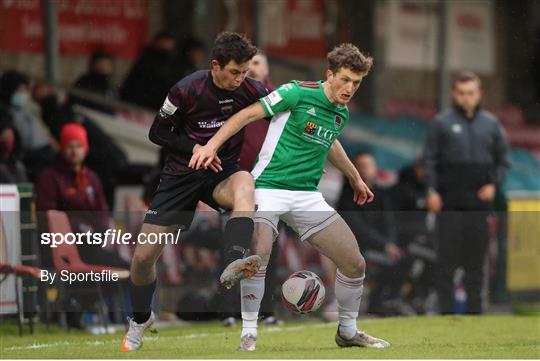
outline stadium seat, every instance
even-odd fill
[[[55,247],[51,247],[53,262],[55,268],[58,272],[65,270],[71,273],[83,273],[108,271],[118,274],[120,280],[128,280],[130,272],[126,269],[86,263],[81,259],[76,245],[72,244],[63,243]],[[65,212],[53,210],[47,211],[47,219],[49,232],[65,234],[72,232],[68,217]],[[108,324],[105,312],[106,308],[101,282],[95,282],[95,289],[97,293],[99,302],[98,312],[102,323],[105,330],[108,330]],[[123,299],[123,293],[120,287],[120,283],[117,282],[120,294]],[[59,282],[60,290],[64,289],[62,282]]]
[[[30,266],[22,265],[11,265],[3,263],[0,263],[0,274],[6,276],[0,280],[0,282],[4,281],[8,276],[12,274],[16,277],[31,276],[39,279],[41,270],[40,268]],[[19,297],[19,284],[18,279],[15,283],[15,287],[17,310],[18,317],[19,335],[22,336],[23,334],[23,328],[24,312],[22,304],[22,301]],[[29,317],[29,325],[31,334],[33,334],[33,321],[32,317]]]

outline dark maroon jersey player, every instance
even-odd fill
[[[222,285],[230,287],[245,277],[252,277],[260,267],[261,257],[254,255],[243,258],[246,250],[250,245],[253,232],[254,192],[253,178],[249,172],[240,170],[238,160],[244,133],[239,133],[218,151],[219,160],[208,169],[195,170],[187,168],[193,151],[207,142],[231,115],[257,101],[267,93],[262,83],[246,77],[252,57],[256,54],[257,50],[245,36],[230,32],[218,34],[212,50],[210,70],[196,72],[178,82],[170,91],[154,121],[149,134],[150,140],[168,149],[168,156],[160,176],[160,183],[153,195],[140,232],[143,240],[150,234],[174,233],[179,227],[184,229],[190,226],[197,203],[202,201],[215,208],[223,208],[232,210],[223,235],[225,268],[220,278]],[[156,285],[155,264],[166,244],[137,244],[131,265],[130,281],[131,298],[134,318],[130,320],[129,329],[122,343],[122,351],[138,350],[142,345],[143,332],[151,326],[154,320],[151,304]]]
[[[170,150],[161,175],[175,176],[196,171],[188,166],[193,147],[197,144],[204,145],[211,138],[230,116],[255,102],[268,93],[263,83],[248,77],[235,90],[226,90],[219,87],[215,84],[210,70],[200,70],[184,78],[172,87],[152,126],[150,137],[157,144],[167,146]],[[231,165],[237,163],[245,134],[242,130],[230,139],[220,150],[218,155],[224,165]],[[176,141],[177,145],[169,144]]]

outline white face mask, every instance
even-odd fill
[[[20,91],[15,93],[14,93],[11,98],[11,103],[12,105],[20,108],[24,108],[26,107],[28,103],[30,98],[30,94],[28,92],[24,91]]]

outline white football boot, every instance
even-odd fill
[[[354,337],[350,339],[346,339],[340,335],[339,328],[338,326],[338,330],[336,333],[335,340],[336,344],[340,347],[356,347],[379,348],[387,348],[391,346],[387,341],[377,338],[373,337],[369,335],[364,332],[358,331]]]
[[[248,333],[241,337],[240,344],[238,351],[246,351],[248,352],[255,351],[256,347],[256,336],[250,333]]]
[[[150,329],[153,324],[155,320],[154,312],[152,312],[148,320],[144,323],[140,324],[136,323],[132,318],[128,318],[129,324],[129,328],[123,340],[121,349],[123,352],[130,351],[134,351],[139,350],[142,346],[142,341],[143,335],[146,330]]]

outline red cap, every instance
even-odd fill
[[[88,152],[89,148],[87,137],[86,129],[81,125],[77,123],[68,123],[62,128],[60,138],[60,145],[62,149],[70,142],[76,140],[80,142],[83,146],[86,152]]]

